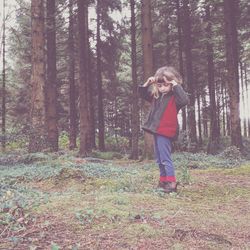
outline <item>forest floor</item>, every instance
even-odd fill
[[[60,156],[42,155],[18,155],[0,159],[0,202],[1,206],[0,215],[0,249],[17,249],[42,250],[49,249],[53,250],[62,249],[79,250],[84,249],[130,249],[151,250],[158,249],[250,249],[250,162],[241,161],[236,164],[230,165],[230,160],[216,157],[210,158],[203,154],[199,155],[175,153],[174,160],[177,170],[177,176],[181,183],[179,187],[178,193],[166,194],[157,188],[158,180],[158,169],[153,161],[139,162],[124,160],[100,160],[92,158],[83,159],[65,155]]]

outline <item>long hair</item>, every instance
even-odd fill
[[[154,98],[159,98],[159,91],[157,85],[158,78],[159,79],[163,79],[161,78],[166,77],[167,80],[170,81],[174,80],[175,81],[179,84],[182,84],[182,78],[180,74],[174,67],[170,66],[165,66],[160,68],[159,68],[156,72],[154,76],[156,80],[155,83],[152,84],[151,92]]]

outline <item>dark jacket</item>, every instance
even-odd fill
[[[173,90],[165,94],[160,93],[159,99],[154,98],[149,91],[148,87],[138,86],[138,92],[140,97],[146,100],[151,103],[151,108],[146,122],[142,127],[142,129],[150,133],[163,135],[170,138],[176,138],[178,131],[178,126],[177,115],[179,110],[183,107],[188,104],[189,100],[187,94],[180,85],[173,86]]]

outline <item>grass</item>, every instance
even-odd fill
[[[0,249],[60,249],[232,249],[250,249],[250,228],[249,224],[250,216],[250,162],[240,162],[236,165],[228,167],[228,161],[223,169],[223,158],[210,157],[206,156],[206,165],[202,155],[187,154],[174,154],[174,160],[177,170],[177,176],[181,183],[178,194],[166,194],[156,188],[158,180],[158,170],[153,161],[140,163],[126,160],[112,160],[94,163],[68,155],[59,156],[49,155],[37,157],[33,155],[28,163],[7,164],[0,166],[0,205]],[[194,163],[198,168],[193,170]],[[62,238],[62,234],[67,236]]]

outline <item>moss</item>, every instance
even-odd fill
[[[135,223],[129,225],[125,228],[124,229],[124,236],[126,237],[133,238],[137,238],[142,237],[151,238],[160,237],[162,231],[155,228],[148,224]]]
[[[224,170],[224,173],[228,175],[239,175],[250,176],[250,164],[248,163],[249,164],[245,164],[240,167],[231,169],[228,169]]]

